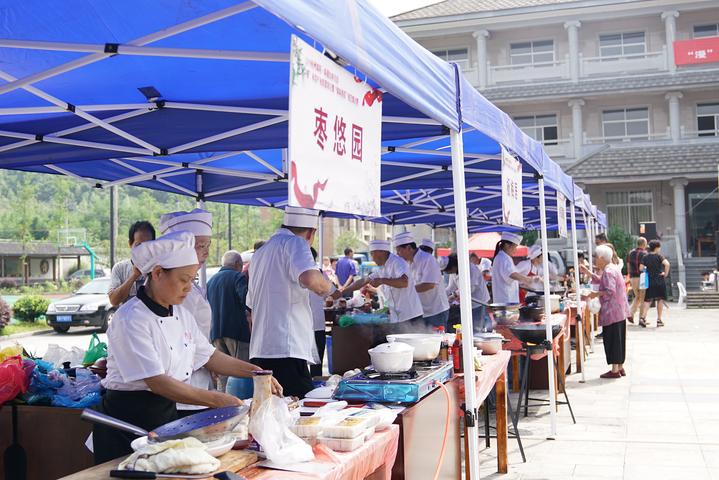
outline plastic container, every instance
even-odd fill
[[[335,451],[344,452],[348,452],[353,451],[361,447],[374,432],[373,428],[365,431],[353,438],[333,438],[322,435],[317,438],[318,443],[326,446]]]
[[[316,416],[311,416],[309,417],[300,417],[294,424],[290,426],[290,430],[298,436],[304,439],[309,438],[316,438],[322,431],[323,427],[321,423],[322,421],[322,417]]]
[[[361,435],[370,429],[374,432],[374,427],[378,421],[378,417],[369,413],[355,414],[351,415],[334,425],[326,425],[321,429],[322,433],[321,436],[328,438],[352,439]]]

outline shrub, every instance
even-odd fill
[[[3,327],[9,324],[12,317],[12,310],[10,306],[0,297],[0,332]]]
[[[16,281],[12,279],[8,278],[2,278],[4,279],[0,279],[0,289],[13,289],[17,288],[18,285]]]
[[[48,299],[38,295],[28,295],[20,298],[14,303],[14,315],[19,321],[28,322],[33,322],[46,313],[48,307],[50,303]]]

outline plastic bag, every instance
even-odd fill
[[[63,374],[56,370],[46,368],[49,362],[42,362],[37,365],[33,372],[29,388],[25,397],[26,402],[30,405],[50,405],[53,397],[58,389],[63,385]]]
[[[69,362],[72,366],[81,364],[85,355],[85,351],[77,347],[72,347],[72,350],[68,350],[56,344],[50,344],[45,354],[42,358],[46,362],[51,363],[56,368],[62,368],[64,362]]]
[[[278,464],[289,464],[310,461],[314,459],[314,455],[311,446],[290,431],[289,426],[292,420],[288,407],[284,400],[273,395],[261,405],[250,420],[249,432],[261,446],[266,455],[268,460]]]
[[[0,364],[6,360],[11,357],[21,356],[23,349],[21,345],[15,344],[4,348],[0,350]]]
[[[25,361],[19,356],[13,356],[0,363],[0,405],[14,399],[19,395],[27,392],[30,382],[30,374],[34,368],[34,364],[30,360]]]
[[[639,289],[645,290],[649,288],[649,279],[648,272],[644,271],[640,273],[639,282]]]
[[[95,363],[99,359],[107,357],[107,343],[100,341],[100,340],[96,333],[93,333],[90,343],[89,347],[86,352],[82,361],[83,366],[89,366]]]
[[[601,309],[601,304],[598,298],[592,298],[589,302],[589,309],[592,314],[598,314]]]

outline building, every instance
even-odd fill
[[[83,257],[88,257],[89,253],[84,248],[60,246],[49,242],[29,242],[25,243],[12,241],[0,241],[0,281],[11,281],[14,285],[48,282],[54,282],[65,279],[73,269],[81,268]]]
[[[546,150],[591,196],[594,203],[608,214],[608,223],[638,235],[641,221],[655,221],[661,235],[677,235],[682,256],[715,256],[717,247],[715,233],[719,225],[719,196],[716,191],[719,156],[719,3],[715,0],[448,0],[392,17],[395,23],[422,45],[442,58],[460,64],[465,75],[486,98],[508,113],[525,132],[544,144]]]

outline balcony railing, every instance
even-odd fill
[[[681,130],[681,135],[683,139],[708,138],[719,137],[719,125],[713,129],[703,130],[687,130],[682,125]]]
[[[564,79],[569,78],[568,62],[565,56],[565,59],[551,62],[539,62],[531,64],[502,65],[492,66],[488,64],[488,85],[494,85],[502,83],[533,81],[537,80]]]
[[[573,157],[573,147],[571,139],[567,138],[568,139],[560,139],[548,142],[543,142],[543,148],[544,150],[550,158],[567,157]]]
[[[639,142],[662,141],[672,139],[669,131],[661,133],[653,133],[633,135],[615,136],[587,137],[585,131],[584,140],[584,145],[601,144],[605,144],[609,143],[614,144],[620,143],[621,144],[627,143],[626,144]]]
[[[580,76],[584,77],[612,75],[617,73],[659,70],[667,70],[667,60],[666,49],[664,46],[661,51],[636,54],[613,56],[591,57],[584,57],[580,53]]]

